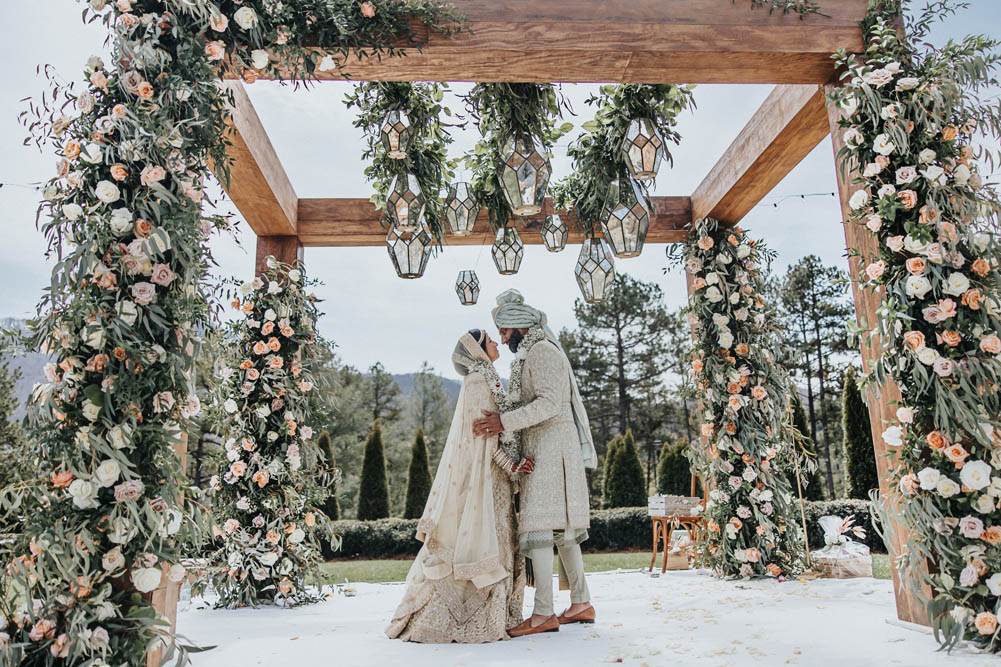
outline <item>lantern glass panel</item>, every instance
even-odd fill
[[[497,173],[499,183],[504,196],[515,215],[523,216],[534,215],[541,211],[551,174],[551,166],[549,161],[532,142],[509,140],[501,152],[502,164]]]
[[[444,204],[444,215],[450,232],[455,235],[460,236],[470,235],[473,231],[480,206],[473,195],[471,186],[464,182],[450,184]]]
[[[388,157],[395,159],[405,159],[412,140],[413,131],[409,118],[405,112],[397,110],[387,114],[380,128],[380,139]]]
[[[666,153],[665,142],[658,132],[654,123],[649,118],[636,118],[631,121],[626,132],[621,149],[622,157],[632,175],[636,180],[643,181],[655,178]]]
[[[638,184],[631,178],[613,180],[608,192],[608,204],[602,218],[602,231],[605,238],[611,246],[616,257],[621,258],[637,257],[641,254],[650,225],[651,216],[646,204],[646,199]]]
[[[542,227],[541,234],[546,249],[550,252],[561,252],[566,246],[568,238],[568,229],[566,224],[558,214],[553,214],[547,218]]]
[[[414,279],[419,278],[423,275],[431,256],[433,240],[427,227],[422,227],[416,232],[403,232],[392,226],[387,236],[387,248],[390,258],[399,277],[406,279]]]
[[[608,245],[603,239],[594,238],[584,240],[575,270],[575,276],[583,297],[588,304],[601,303],[609,298],[615,280],[614,259]]]
[[[426,205],[426,198],[415,176],[410,173],[403,173],[396,176],[392,182],[387,198],[386,212],[391,223],[400,232],[416,232],[421,227]]]
[[[504,227],[497,231],[492,249],[492,256],[496,267],[501,275],[511,275],[518,273],[524,254],[524,245],[516,229],[509,227]]]
[[[458,275],[455,287],[456,292],[462,305],[476,305],[480,291],[480,286],[478,278],[474,270],[461,270]]]

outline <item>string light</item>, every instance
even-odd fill
[[[754,208],[770,206],[777,209],[780,204],[790,199],[797,198],[804,200],[809,197],[837,197],[837,192],[818,192],[816,193],[789,194],[787,195],[775,195],[770,197],[776,198],[776,201],[770,202],[763,202],[756,205]],[[769,197],[764,198],[768,199]]]

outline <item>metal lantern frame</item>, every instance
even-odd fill
[[[471,234],[474,230],[475,225],[481,206],[474,196],[471,184],[466,182],[456,182],[449,185],[447,195],[444,201],[444,209],[443,213],[450,233],[457,236],[466,236]]]
[[[495,266],[501,275],[512,275],[518,272],[524,257],[524,245],[517,230],[513,227],[506,226],[497,230],[491,252]]]
[[[547,217],[540,231],[544,245],[549,252],[554,253],[560,252],[565,249],[569,236],[569,230],[567,225],[559,214],[555,213]]]
[[[391,225],[396,227],[399,233],[418,232],[423,224],[423,220],[427,205],[427,199],[415,175],[409,172],[403,172],[395,176],[392,182],[387,196],[386,213]]]
[[[651,214],[647,206],[646,197],[638,183],[629,177],[612,180],[608,191],[606,208],[601,217],[601,226],[604,237],[611,246],[614,254],[617,258],[632,258],[641,254],[651,222]]]
[[[461,270],[458,275],[455,286],[455,290],[462,305],[472,306],[477,303],[480,290],[480,283],[475,270]]]
[[[656,177],[662,162],[666,157],[666,143],[659,132],[654,121],[649,118],[642,117],[632,119],[627,128],[620,150],[621,156],[633,178],[638,181],[650,180]]]
[[[401,231],[393,225],[387,234],[387,250],[395,270],[400,278],[407,279],[416,279],[422,277],[428,265],[433,249],[433,238],[428,228],[424,225],[416,232]]]
[[[404,110],[395,110],[388,113],[380,126],[380,140],[388,157],[398,160],[405,159],[414,137],[414,131],[409,118]]]
[[[615,278],[614,258],[607,242],[601,238],[586,238],[583,243],[575,269],[576,280],[586,303],[593,305],[604,302],[610,297]]]
[[[497,175],[498,184],[506,200],[515,215],[522,216],[535,215],[541,211],[552,172],[550,161],[533,141],[520,139],[508,139],[501,151],[501,164],[498,168]]]

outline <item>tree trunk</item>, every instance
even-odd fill
[[[615,336],[616,334],[617,376],[619,407],[619,434],[625,434],[628,428],[629,418],[629,406],[625,368],[624,348],[622,338],[622,327],[619,313],[616,314]]]
[[[805,328],[801,326],[801,337],[804,345],[803,349],[805,358],[804,371],[807,389],[807,407],[808,417],[812,439],[816,443],[818,440],[817,436],[816,419],[814,407],[814,403],[812,383],[812,364],[809,352],[808,341],[806,335]]]
[[[832,499],[836,497],[835,493],[833,473],[833,453],[830,443],[829,422],[825,394],[825,376],[822,340],[819,325],[819,321],[814,319],[814,331],[818,364],[819,395],[821,418],[823,426],[823,439],[826,452],[825,471],[829,494]],[[816,314],[817,307],[814,295],[813,300],[813,309]]]

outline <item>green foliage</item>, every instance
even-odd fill
[[[808,501],[823,501],[822,486],[815,460],[815,446],[809,435],[809,429],[805,412],[802,402],[796,389],[792,387],[791,395],[792,411],[792,427],[801,439],[800,447],[809,458],[814,458],[806,469],[801,466],[800,472],[803,498]],[[790,486],[792,490],[796,490],[795,480],[793,476],[790,480]],[[795,475],[795,470],[791,470],[792,474]]]
[[[425,441],[423,429],[419,429],[411,449],[411,459],[409,469],[404,514],[404,518],[413,519],[421,517],[430,492],[432,481],[430,469],[428,451]]]
[[[854,367],[849,367],[844,381],[842,398],[843,444],[846,465],[848,497],[858,499],[868,499],[870,490],[878,488],[878,478],[868,409],[864,402],[856,380],[856,372]]]
[[[684,440],[674,443],[664,443],[661,449],[659,461],[657,468],[657,495],[672,495],[689,496],[691,489],[691,466],[686,451],[689,445]]]
[[[340,520],[341,516],[341,511],[338,493],[338,485],[336,479],[333,480],[328,488],[328,495],[321,508],[330,521],[335,521]],[[329,431],[325,430],[320,433],[317,439],[317,444],[320,450],[323,454],[328,468],[335,468],[336,462],[332,440]]]
[[[617,447],[610,464],[609,477],[606,483],[607,495],[605,499],[605,508],[634,507],[646,507],[648,498],[644,473],[632,431],[628,430]]]
[[[618,452],[619,448],[622,444],[623,439],[621,435],[616,435],[607,444],[603,462],[602,475],[602,500],[603,506],[607,508],[607,503],[610,496],[609,485],[609,481],[611,478],[611,470],[614,459]]]
[[[452,416],[450,408],[450,399],[445,389],[443,381],[426,360],[413,378],[413,385],[408,398],[408,424],[421,430],[428,445],[428,457],[432,467],[436,466],[447,438]]]
[[[359,489],[357,519],[363,521],[386,518],[390,516],[389,492],[383,443],[381,422],[377,420],[373,425],[366,442]]]
[[[373,420],[395,421],[399,418],[400,412],[399,398],[402,390],[390,374],[385,369],[380,361],[369,367],[368,376],[365,380],[364,399],[364,405],[372,415]]]

